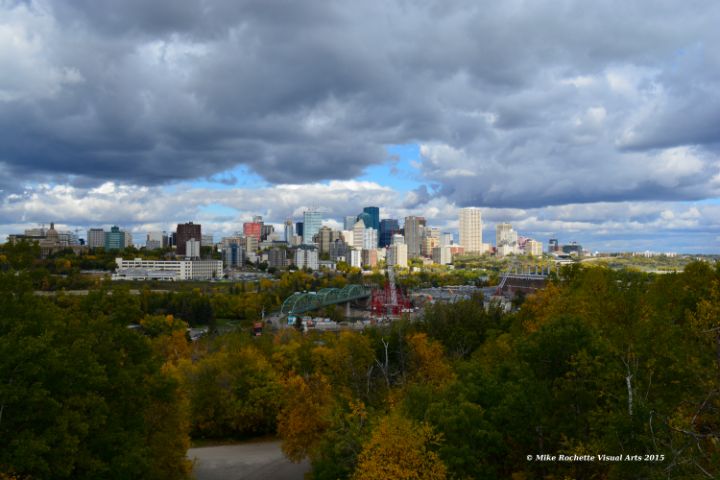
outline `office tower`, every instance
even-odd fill
[[[380,224],[380,219],[379,208],[371,206],[363,208],[363,212],[369,215],[371,223],[368,226],[368,228],[372,228],[379,232]]]
[[[292,219],[289,218],[285,221],[284,226],[284,241],[291,245],[292,242],[292,237],[295,235],[294,230],[294,225]]]
[[[372,221],[372,217],[368,213],[362,212],[356,218],[356,220],[362,221],[364,224],[365,228],[371,228]]]
[[[212,234],[203,234],[202,236],[201,243],[201,247],[213,247],[214,245],[214,238]]]
[[[404,244],[393,244],[388,248],[387,253],[387,264],[392,266],[407,267],[408,263],[408,246]]]
[[[363,249],[369,250],[377,248],[378,241],[377,230],[370,228],[366,228],[364,232],[363,245]]]
[[[189,239],[201,240],[202,238],[201,225],[190,222],[183,224],[178,224],[176,232],[176,253],[181,256],[186,256],[186,244]]]
[[[496,225],[496,252],[498,256],[503,256],[518,253],[517,248],[517,241],[518,239],[517,234],[508,223],[502,223]]]
[[[449,246],[453,244],[453,235],[450,233],[442,233],[440,237],[440,246]]]
[[[533,239],[529,239],[525,242],[524,251],[525,254],[531,256],[542,256],[543,251],[542,247],[542,243]]]
[[[365,239],[365,228],[366,230],[365,224],[362,219],[358,219],[355,224],[353,228],[353,234],[352,245],[354,249],[360,250],[363,248]]]
[[[288,267],[287,250],[284,248],[271,248],[268,253],[268,266],[272,268],[281,269]]]
[[[189,239],[186,243],[186,251],[185,258],[200,258],[201,248],[201,241],[194,239]]]
[[[168,237],[167,232],[161,231],[152,231],[147,233],[146,242],[146,249],[157,249],[164,248],[168,246]]]
[[[345,215],[343,224],[344,230],[352,230],[354,225],[357,220],[357,218],[354,214],[350,216],[346,216]]]
[[[126,242],[126,237],[125,232],[120,230],[118,226],[113,226],[109,232],[105,232],[104,246],[105,250],[118,250],[123,249],[127,246],[125,242]]]
[[[262,224],[261,229],[261,240],[263,241],[268,240],[268,239],[274,232],[274,227],[275,226],[271,225]]]
[[[246,237],[253,237],[259,241],[261,240],[263,223],[258,222],[245,222],[243,225],[243,235]]]
[[[303,237],[304,231],[304,223],[302,222],[296,222],[296,230],[295,235],[301,237]]]
[[[421,256],[421,247],[424,227],[426,222],[424,217],[409,216],[405,218],[404,229],[405,244],[407,245],[407,254],[408,258],[415,258]]]
[[[440,239],[426,234],[423,238],[421,248],[421,252],[424,257],[432,257],[434,248],[440,245]]]
[[[394,234],[392,238],[391,245],[404,244],[405,244],[405,240],[404,235],[397,233],[395,234]]]
[[[105,231],[101,228],[90,228],[87,233],[87,244],[89,248],[103,248],[105,244]]]
[[[321,212],[313,210],[308,210],[303,213],[303,243],[307,245],[313,243],[313,238],[319,231],[322,225],[322,216]]]
[[[133,242],[133,238],[131,232],[127,231],[125,231],[125,248],[134,246]]]
[[[258,251],[259,247],[259,243],[258,239],[254,236],[249,236],[245,237],[245,249],[246,253],[250,254],[252,253],[253,254]]]
[[[361,262],[363,266],[376,267],[378,262],[378,250],[374,248],[372,249],[363,249],[361,253],[362,253],[362,257]]]
[[[446,265],[452,263],[452,246],[438,246],[433,248],[432,253],[432,258],[434,263],[442,265]]]
[[[222,255],[225,268],[243,267],[246,259],[245,250],[246,239],[239,236],[235,236],[233,237],[226,237],[222,238],[221,243]]]
[[[332,241],[332,229],[326,226],[324,226],[319,229],[317,236],[317,242],[319,249],[319,253],[329,253],[330,244]]]
[[[459,239],[460,245],[464,247],[466,253],[483,253],[482,229],[483,229],[481,210],[476,207],[468,207],[460,209],[459,218]]]
[[[386,247],[390,245],[392,241],[392,236],[400,231],[398,220],[394,219],[384,219],[380,221],[379,234],[379,247]]]
[[[305,244],[298,247],[295,252],[295,265],[300,269],[306,268],[312,270],[317,270],[319,267],[319,261],[318,250],[313,246]]]
[[[242,246],[238,243],[229,243],[228,245],[223,247],[222,254],[223,262],[225,268],[239,268],[243,266],[245,262],[245,252]]]
[[[550,239],[548,242],[548,253],[552,253],[556,252],[560,250],[559,245],[558,239]]]
[[[350,249],[348,245],[344,240],[340,239],[335,241],[330,244],[329,250],[329,254],[330,260],[334,261],[338,261],[340,259],[347,261],[348,253]]]

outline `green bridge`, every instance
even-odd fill
[[[335,304],[340,304],[360,299],[367,298],[371,295],[372,288],[367,286],[354,284],[348,285],[341,289],[335,288],[326,288],[316,292],[297,292],[285,300],[281,306],[280,313],[284,315],[300,314]]]

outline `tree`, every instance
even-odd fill
[[[381,419],[368,441],[363,445],[363,449],[358,458],[357,466],[353,478],[359,480],[416,479],[441,480],[446,478],[446,468],[435,450],[441,442],[441,437],[435,434],[430,426],[426,424],[418,424],[407,419],[395,412]]]

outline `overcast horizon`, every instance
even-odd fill
[[[296,2],[259,0],[49,1],[0,0],[0,229],[0,243],[10,234],[53,221],[60,230],[118,225],[139,236],[192,220],[217,237],[243,229],[241,223],[261,214],[271,224],[301,220],[304,208],[323,207],[332,226],[366,206],[380,206],[382,218],[426,217],[429,225],[456,233],[460,206],[482,207],[486,242],[494,244],[494,224],[507,221],[523,236],[580,243],[589,250],[720,253],[720,51],[720,4],[711,1],[667,2],[477,2],[458,0]]]

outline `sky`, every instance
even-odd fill
[[[494,224],[509,221],[522,236],[579,243],[591,250],[720,253],[720,22],[720,3],[713,1],[574,1],[372,0],[298,1],[282,0],[0,0],[0,237],[53,221],[60,230],[116,225],[133,232],[138,243],[149,230],[172,230],[178,222],[194,221],[217,238],[237,231],[256,214],[278,225],[289,217],[300,221],[304,208],[321,207],[327,224],[338,227],[343,216],[359,213],[364,206],[380,206],[382,219],[419,215],[444,231],[457,231],[459,207],[482,207],[486,242],[494,243]]]

